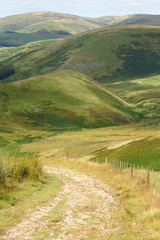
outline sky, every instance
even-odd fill
[[[56,12],[73,14],[81,16],[92,17],[97,17],[111,15],[125,15],[138,13],[145,14],[160,14],[160,0],[0,0],[0,17],[29,12],[38,11],[51,11]]]

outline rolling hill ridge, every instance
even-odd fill
[[[74,15],[61,13],[49,12],[31,12],[33,13],[28,13],[10,16],[8,17],[0,18],[0,46],[8,47],[13,46],[19,46],[31,42],[38,40],[63,38],[69,35],[73,35],[84,32],[96,29],[107,26],[120,25],[145,25],[160,26],[160,15],[156,15],[138,14],[122,16],[106,16],[98,18],[94,18],[82,17]]]
[[[88,128],[116,125],[140,120],[140,116],[132,110],[128,104],[117,96],[99,84],[93,81],[86,76],[77,72],[69,70],[63,70],[35,77],[9,84],[1,84],[0,96],[1,116],[2,121],[12,126],[13,125],[24,126],[27,128],[39,128],[53,131],[72,130],[80,129],[85,127]]]
[[[154,74],[159,74],[160,68],[160,46],[159,42],[160,32],[160,27],[126,26],[118,26],[109,28],[108,27],[98,30],[77,35],[52,44],[53,43],[46,45],[42,50],[32,48],[25,52],[18,51],[12,56],[8,58],[6,62],[2,62],[0,68],[0,80],[4,82],[15,81],[59,69],[71,69],[83,73],[92,78],[104,84],[121,80],[134,79]]]

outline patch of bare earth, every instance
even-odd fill
[[[145,138],[137,138],[135,139],[127,140],[123,141],[119,141],[111,143],[108,147],[108,149],[114,149],[119,148],[128,144],[129,143],[144,139]]]
[[[118,207],[118,201],[113,196],[113,190],[108,186],[99,180],[72,170],[57,168],[45,168],[49,173],[58,176],[63,182],[63,191],[59,193],[57,197],[44,204],[44,206],[37,206],[36,209],[28,211],[23,221],[9,229],[1,239],[8,239],[21,240],[28,239],[61,240],[65,240],[106,239],[119,230],[118,224],[112,219],[112,215],[115,214]],[[54,214],[58,216],[55,220]]]

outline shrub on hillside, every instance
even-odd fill
[[[29,178],[27,179],[39,180],[42,175],[42,167],[41,165],[36,158],[32,157],[20,158],[9,159],[9,158],[0,157],[0,190],[2,190],[6,189],[10,186],[14,184],[12,183],[20,182],[24,179]]]

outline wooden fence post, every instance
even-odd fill
[[[137,173],[137,177],[139,180],[139,174],[140,168],[141,167],[137,166],[137,171],[138,169]]]
[[[150,182],[150,171],[151,170],[147,169],[147,183],[149,186]]]
[[[159,175],[158,182],[158,190],[160,193],[160,177]]]
[[[130,173],[132,178],[133,176],[133,164],[129,165],[131,166]]]
[[[142,181],[144,181],[144,166],[142,166]]]
[[[123,163],[124,162],[120,161],[120,169],[121,173],[123,169]]]

